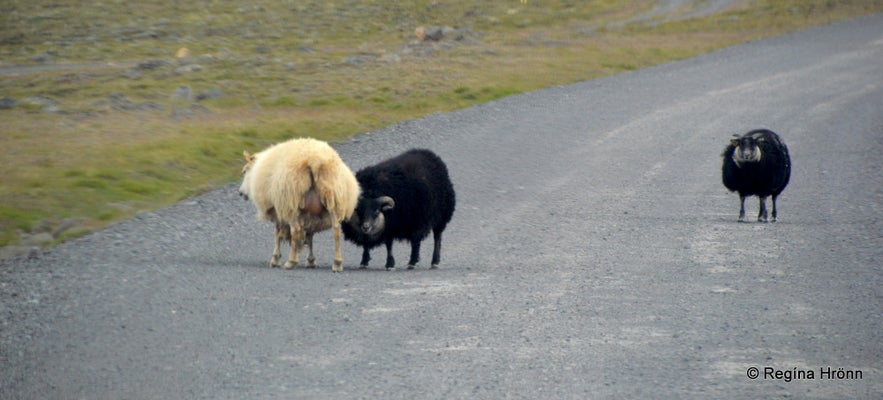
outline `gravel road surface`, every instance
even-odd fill
[[[252,206],[238,197],[234,185],[138,217],[25,259],[0,262],[0,399],[332,399],[616,399],[883,398],[883,79],[883,14],[740,45],[688,60],[607,78],[515,96],[477,107],[401,123],[335,146],[354,170],[412,147],[429,147],[447,161],[458,196],[458,208],[445,234],[441,269],[428,269],[429,243],[416,270],[384,271],[379,248],[369,270],[357,270],[360,249],[345,244],[343,274],[330,272],[333,245],[329,232],[316,236],[320,268],[288,271],[266,268],[272,247],[272,226],[256,221]],[[790,185],[779,199],[779,223],[737,223],[738,196],[725,191],[720,181],[721,152],[731,135],[764,126],[779,132],[790,147],[794,167]],[[395,247],[397,260],[407,260],[408,245]],[[756,216],[758,202],[751,200],[747,212]]]

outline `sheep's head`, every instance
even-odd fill
[[[759,162],[762,156],[759,144],[764,141],[764,137],[757,135],[750,135],[738,136],[731,140],[731,145],[735,148],[732,157],[734,162],[740,167],[742,163],[751,162]]]
[[[243,155],[246,162],[242,169],[243,181],[239,189],[240,196],[247,200],[249,199],[248,195],[249,191],[248,182],[249,184],[248,173],[254,164],[256,157],[247,151],[243,151]]]
[[[352,217],[349,221],[352,227],[364,235],[371,237],[376,237],[382,234],[385,228],[386,218],[384,213],[391,210],[395,207],[395,201],[390,197],[386,196],[382,196],[374,198],[367,198],[363,196],[360,197]]]

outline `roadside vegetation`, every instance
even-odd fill
[[[257,0],[242,2],[225,0],[173,2],[155,0],[139,1],[10,0],[0,4],[0,225],[0,245],[7,255],[64,241],[145,210],[155,209],[236,180],[243,149],[254,150],[297,135],[335,141],[428,113],[458,109],[518,93],[634,70],[793,30],[883,11],[883,0],[739,0],[714,15],[684,18],[700,2],[686,1],[684,10],[622,23],[652,10],[652,2],[632,0],[588,0],[414,1],[400,2],[371,0],[311,1]]]

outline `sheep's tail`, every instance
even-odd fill
[[[316,161],[308,163],[312,184],[326,209],[333,212],[339,222],[349,219],[352,215],[360,192],[358,184],[354,176],[347,166],[341,160],[325,162]]]

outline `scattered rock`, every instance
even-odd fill
[[[145,103],[141,103],[137,104],[137,109],[140,110],[162,110],[166,107],[161,104],[153,102],[143,102]]]
[[[170,35],[166,32],[161,30],[151,29],[147,29],[139,32],[135,32],[131,37],[133,39],[155,39],[164,38]]]
[[[0,247],[0,259],[5,259],[23,256],[28,255],[29,257],[31,250],[32,252],[33,247],[14,245],[10,245],[8,246]]]
[[[18,103],[16,99],[8,97],[2,97],[4,98],[0,98],[0,110],[5,109],[13,109],[17,107]]]
[[[54,240],[53,236],[49,233],[45,232],[33,234],[22,234],[20,237],[20,245],[27,247],[37,247],[45,245],[50,243]]]
[[[14,45],[18,45],[26,43],[25,42],[25,38],[26,36],[22,33],[17,33],[10,36],[5,37],[3,40],[6,44]]]
[[[33,96],[26,99],[25,98],[25,102],[31,105],[36,106],[44,107],[51,106],[56,106],[60,104],[59,101],[50,97],[42,95],[36,95],[38,96]]]
[[[106,102],[95,104],[98,106],[105,105],[112,109],[124,111],[135,111],[158,110],[166,108],[161,104],[153,102],[135,103],[131,101],[122,93],[117,92],[110,95],[108,101]]]
[[[49,62],[53,60],[53,55],[49,52],[43,52],[45,53],[38,54],[31,58],[32,61],[40,63],[45,63]]]
[[[271,47],[263,45],[254,48],[254,51],[259,54],[267,54],[272,52],[272,51]]]
[[[444,28],[438,27],[432,26],[434,27],[428,27],[425,29],[424,36],[423,40],[427,40],[438,41],[442,40],[445,34]]]
[[[60,101],[49,97],[41,95],[37,95],[28,98],[23,101],[32,106],[41,107],[41,111],[45,113],[60,113],[65,112],[59,107]]]
[[[171,118],[176,121],[193,117],[197,115],[204,114],[210,114],[211,112],[208,108],[200,104],[192,104],[186,108],[177,108],[172,111]]]
[[[380,61],[390,63],[398,63],[402,61],[402,57],[395,53],[386,53],[380,57]]]
[[[306,86],[296,87],[292,87],[290,90],[291,92],[296,93],[308,92],[314,89],[312,85],[304,85]]]
[[[458,41],[469,39],[475,40],[476,36],[481,36],[469,28],[455,28],[448,26],[441,27],[435,26],[429,26],[425,27],[421,26],[415,29],[415,35],[418,41],[433,41],[437,42],[446,39]]]
[[[75,217],[73,218],[67,218],[61,221],[55,228],[52,232],[53,238],[58,238],[64,233],[76,227],[82,226],[87,220],[86,218],[82,217]]]
[[[192,112],[197,113],[210,114],[211,110],[207,107],[200,104],[192,104],[189,108]]]
[[[175,69],[175,72],[181,74],[185,73],[198,72],[202,70],[203,68],[201,65],[197,64],[190,64],[188,65],[184,65]]]
[[[41,111],[41,112],[46,113],[57,113],[64,114],[67,112],[66,111],[55,105],[51,105],[44,107]]]
[[[312,53],[316,50],[311,46],[305,45],[298,47],[298,51],[302,53]]]
[[[343,59],[343,63],[350,65],[359,65],[376,60],[377,56],[360,54],[358,55],[354,55],[348,56]]]
[[[132,24],[112,30],[112,32],[118,41],[125,42],[140,40],[177,38],[178,34],[161,29],[150,27],[146,28]]]
[[[145,61],[137,64],[136,68],[140,70],[152,70],[173,65],[173,63],[169,61],[163,60],[148,60],[150,61]]]
[[[422,26],[415,29],[414,33],[417,40],[404,45],[399,53],[402,55],[429,56],[439,50],[449,49],[461,44],[481,44],[478,38],[482,36],[480,33],[474,31],[469,28],[453,28],[449,26],[440,27],[434,26],[426,27]]]
[[[35,233],[46,233],[51,232],[58,223],[57,221],[50,219],[44,219],[35,223],[30,229],[30,233],[34,234]]]
[[[220,88],[214,88],[200,93],[196,95],[196,100],[199,101],[213,99],[222,98],[226,95]]]
[[[174,100],[183,100],[190,101],[192,98],[192,92],[190,86],[179,86],[173,93],[171,97]]]
[[[176,58],[180,59],[189,57],[189,51],[190,50],[185,47],[181,47],[183,48],[178,49],[175,55]]]
[[[256,6],[252,5],[254,6],[245,6],[241,7],[237,10],[240,14],[241,13],[264,12],[266,10],[262,7],[260,6]]]
[[[141,78],[142,74],[142,72],[136,69],[131,69],[122,73],[122,77],[133,80],[137,80]]]
[[[109,97],[110,105],[112,108],[116,108],[116,106],[123,106],[127,105],[131,103],[123,93],[116,92],[118,93],[112,93]]]
[[[210,54],[203,54],[196,58],[197,63],[198,62],[205,63],[211,63],[215,61],[216,57]]]

